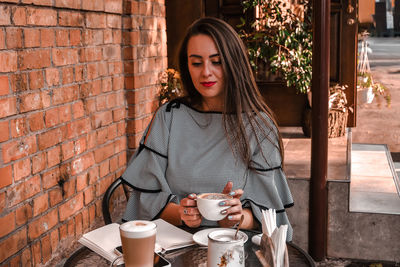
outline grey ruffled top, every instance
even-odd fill
[[[265,139],[258,145],[254,135],[249,137],[252,154],[252,163],[255,170],[250,170],[241,160],[234,156],[226,138],[221,113],[215,112],[202,112],[179,102],[170,102],[159,108],[145,132],[141,140],[139,148],[132,157],[122,177],[134,190],[128,201],[127,207],[123,217],[124,220],[144,219],[151,220],[157,218],[169,202],[180,204],[180,200],[186,197],[191,193],[221,192],[228,181],[232,181],[234,189],[242,188],[244,193],[241,199],[243,207],[250,208],[254,216],[260,224],[262,216],[261,210],[272,208],[277,210],[277,225],[288,224],[289,228],[287,240],[292,240],[292,229],[284,209],[293,205],[293,201],[284,172],[281,167],[281,159],[279,151],[276,146],[278,141],[272,131],[269,136],[272,141]],[[216,226],[218,222],[213,222],[203,219],[202,225]]]

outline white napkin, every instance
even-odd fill
[[[276,210],[274,209],[271,209],[267,210],[262,210],[263,217],[262,220],[262,229],[263,233],[270,237],[272,236],[272,234],[276,228]]]
[[[284,261],[286,246],[286,240],[288,225],[281,225],[280,227],[275,229],[272,235],[272,241],[274,245],[275,254],[276,264],[277,267],[283,267],[284,265]]]

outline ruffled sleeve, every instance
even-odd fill
[[[242,205],[245,207],[250,207],[256,219],[261,223],[262,214],[261,210],[270,209],[275,209],[277,212],[277,226],[284,224],[288,224],[288,232],[287,239],[289,242],[292,238],[292,228],[288,219],[285,209],[294,205],[293,200],[290,190],[288,186],[286,177],[282,169],[282,160],[277,145],[278,141],[274,134],[270,134],[268,139],[264,139],[259,146],[256,146],[252,158],[252,167],[255,169],[249,169],[248,171],[246,183],[244,187],[244,194],[242,198]]]
[[[166,112],[164,104],[156,113],[147,128],[140,142],[139,148],[132,157],[125,172],[123,173],[122,178],[134,189],[128,201],[126,210],[123,216],[124,220],[144,219],[151,220],[159,216],[167,204],[175,199],[169,187],[165,177],[168,159],[168,145],[171,120],[171,112]]]

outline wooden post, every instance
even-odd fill
[[[309,225],[309,250],[310,254],[316,261],[320,261],[326,258],[327,244],[327,175],[328,149],[328,109],[329,87],[329,60],[330,38],[330,0],[313,0],[313,56],[312,65],[313,69],[312,80],[312,124],[311,157],[311,167]]]

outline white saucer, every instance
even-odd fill
[[[198,244],[202,246],[208,246],[208,234],[213,231],[218,230],[225,230],[232,231],[233,233],[237,230],[236,229],[226,228],[209,228],[196,232],[193,236],[193,240]],[[248,235],[241,231],[240,230],[238,234],[241,234],[243,237],[244,235],[244,244],[248,239]]]

